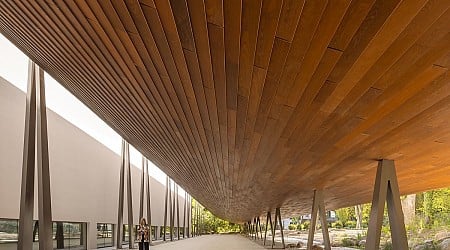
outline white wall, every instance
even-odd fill
[[[120,156],[116,154],[94,139],[53,112],[48,110],[48,120],[49,154],[51,182],[52,208],[53,221],[61,221],[99,223],[117,223],[118,189],[120,161]],[[17,219],[19,215],[19,209],[24,126],[25,106],[25,94],[21,91],[0,77],[0,218],[8,218]],[[162,226],[163,222],[165,186],[151,177],[151,194],[152,224]],[[134,224],[138,224],[139,206],[140,179],[141,174],[140,169],[132,166]],[[180,223],[182,227],[183,215],[184,193],[180,193],[179,199],[180,209]],[[35,219],[37,214],[37,195],[35,195]],[[126,211],[123,223],[127,223]]]

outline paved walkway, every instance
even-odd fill
[[[151,247],[152,250],[173,250],[177,249],[188,250],[255,250],[266,249],[261,246],[255,243],[247,238],[240,235],[206,235],[192,238],[156,245]]]
[[[167,242],[158,241],[153,243],[156,244],[150,247],[151,250],[258,250],[271,249],[269,240],[266,247],[262,246],[262,240],[254,240],[238,234],[228,234],[218,235],[205,235],[197,237],[184,239],[177,241]],[[276,242],[275,249],[281,249],[281,238],[276,237],[275,242]],[[332,247],[332,250],[355,250],[352,248],[348,248]],[[102,248],[102,250],[112,250],[117,248]],[[289,241],[287,237],[285,241],[288,246]],[[123,250],[128,249],[124,244]],[[287,247],[286,249],[299,249],[297,248],[291,248]],[[138,249],[136,243],[135,249]],[[301,249],[306,249],[306,247],[302,247]]]

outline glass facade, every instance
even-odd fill
[[[72,222],[53,222],[53,249],[86,249],[86,223]],[[18,220],[10,219],[0,219],[0,249],[3,250],[17,249],[18,235]],[[34,222],[33,233],[34,237],[33,242],[33,249],[38,249],[38,243],[39,239],[38,230],[39,225],[36,221]]]
[[[97,248],[110,247],[112,247],[114,245],[113,234],[114,236],[113,224],[110,224],[101,223],[97,224]]]
[[[0,248],[1,250],[1,245],[11,243],[16,243],[18,240],[18,220],[6,219],[0,219]]]

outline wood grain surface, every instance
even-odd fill
[[[315,188],[323,190],[326,208],[331,209],[370,201],[373,189],[377,160],[383,158],[395,160],[401,193],[408,194],[450,185],[450,78],[448,72],[450,61],[450,2],[446,0],[329,0],[204,0],[82,0],[66,1],[35,0],[31,1],[0,1],[0,32],[62,84],[124,138],[215,214],[231,221],[246,221],[281,206],[282,217],[309,213]]]

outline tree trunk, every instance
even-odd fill
[[[356,223],[356,227],[357,229],[361,229],[362,227],[362,205],[356,205],[355,208],[355,216],[357,221]]]

